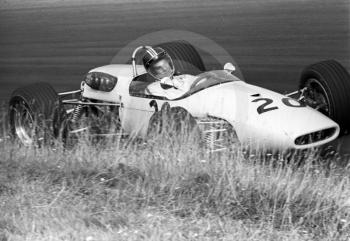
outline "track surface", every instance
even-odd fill
[[[91,0],[74,0],[70,1],[56,0],[30,0],[26,1],[12,0],[0,0],[0,100],[7,100],[13,89],[21,85],[38,81],[44,81],[52,84],[60,91],[77,88],[85,73],[93,67],[108,64],[116,53],[131,41],[147,33],[162,30],[177,29],[191,31],[210,38],[224,48],[235,58],[248,82],[281,92],[291,91],[297,87],[299,74],[303,67],[317,61],[331,58],[339,60],[350,71],[350,0],[309,1],[297,0],[240,0],[234,1],[186,0],[115,1],[103,0],[98,3]],[[350,137],[340,139],[343,152],[350,151]]]

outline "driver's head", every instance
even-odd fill
[[[157,79],[161,79],[165,77],[172,77],[174,73],[174,65],[172,60],[165,50],[159,47],[154,47],[156,48],[147,48],[144,55],[143,59],[143,63],[145,68],[147,72],[155,78]]]

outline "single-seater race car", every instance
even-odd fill
[[[333,60],[328,60],[313,64],[305,68],[301,73],[299,90],[289,94],[283,95],[245,82],[235,74],[238,67],[230,63],[217,70],[207,70],[199,53],[191,44],[185,41],[176,41],[159,44],[172,58],[176,73],[195,76],[188,91],[175,98],[150,94],[145,89],[157,80],[148,73],[140,62],[141,56],[149,47],[141,46],[130,53],[131,62],[124,64],[112,64],[92,69],[81,83],[80,90],[58,93],[47,83],[37,83],[19,88],[14,91],[9,102],[9,118],[12,135],[26,145],[36,145],[44,142],[52,137],[61,137],[65,142],[81,133],[88,132],[92,135],[101,136],[126,135],[130,137],[137,136],[143,138],[166,131],[184,130],[183,125],[187,125],[186,130],[196,131],[207,149],[214,152],[224,150],[237,143],[255,150],[275,150],[306,149],[321,146],[348,132],[350,125],[350,76],[346,69],[339,63]],[[106,124],[95,124],[103,119],[107,120]],[[84,121],[90,118],[96,121]]]

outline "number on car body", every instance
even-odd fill
[[[257,109],[257,112],[260,114],[277,109],[279,108],[277,106],[267,107],[268,106],[273,103],[273,100],[268,98],[259,98],[252,101],[253,102],[259,102],[263,101],[264,103],[260,105]]]
[[[278,109],[278,106],[273,106],[273,100],[269,98],[259,98],[255,99],[251,102],[264,102],[259,106],[257,108],[257,112],[260,114],[270,111]],[[296,100],[291,98],[286,97],[281,100],[283,104],[289,107],[298,108],[302,107],[306,107],[307,106],[303,103],[301,103]]]

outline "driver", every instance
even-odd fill
[[[147,86],[145,90],[146,94],[154,95],[159,96],[164,96],[169,99],[173,99],[177,98],[181,96],[189,90],[192,83],[196,78],[195,76],[187,74],[179,75],[174,76],[175,70],[173,62],[171,58],[165,50],[159,47],[153,48],[147,48],[143,58],[143,63],[145,68],[147,72],[157,80]]]

